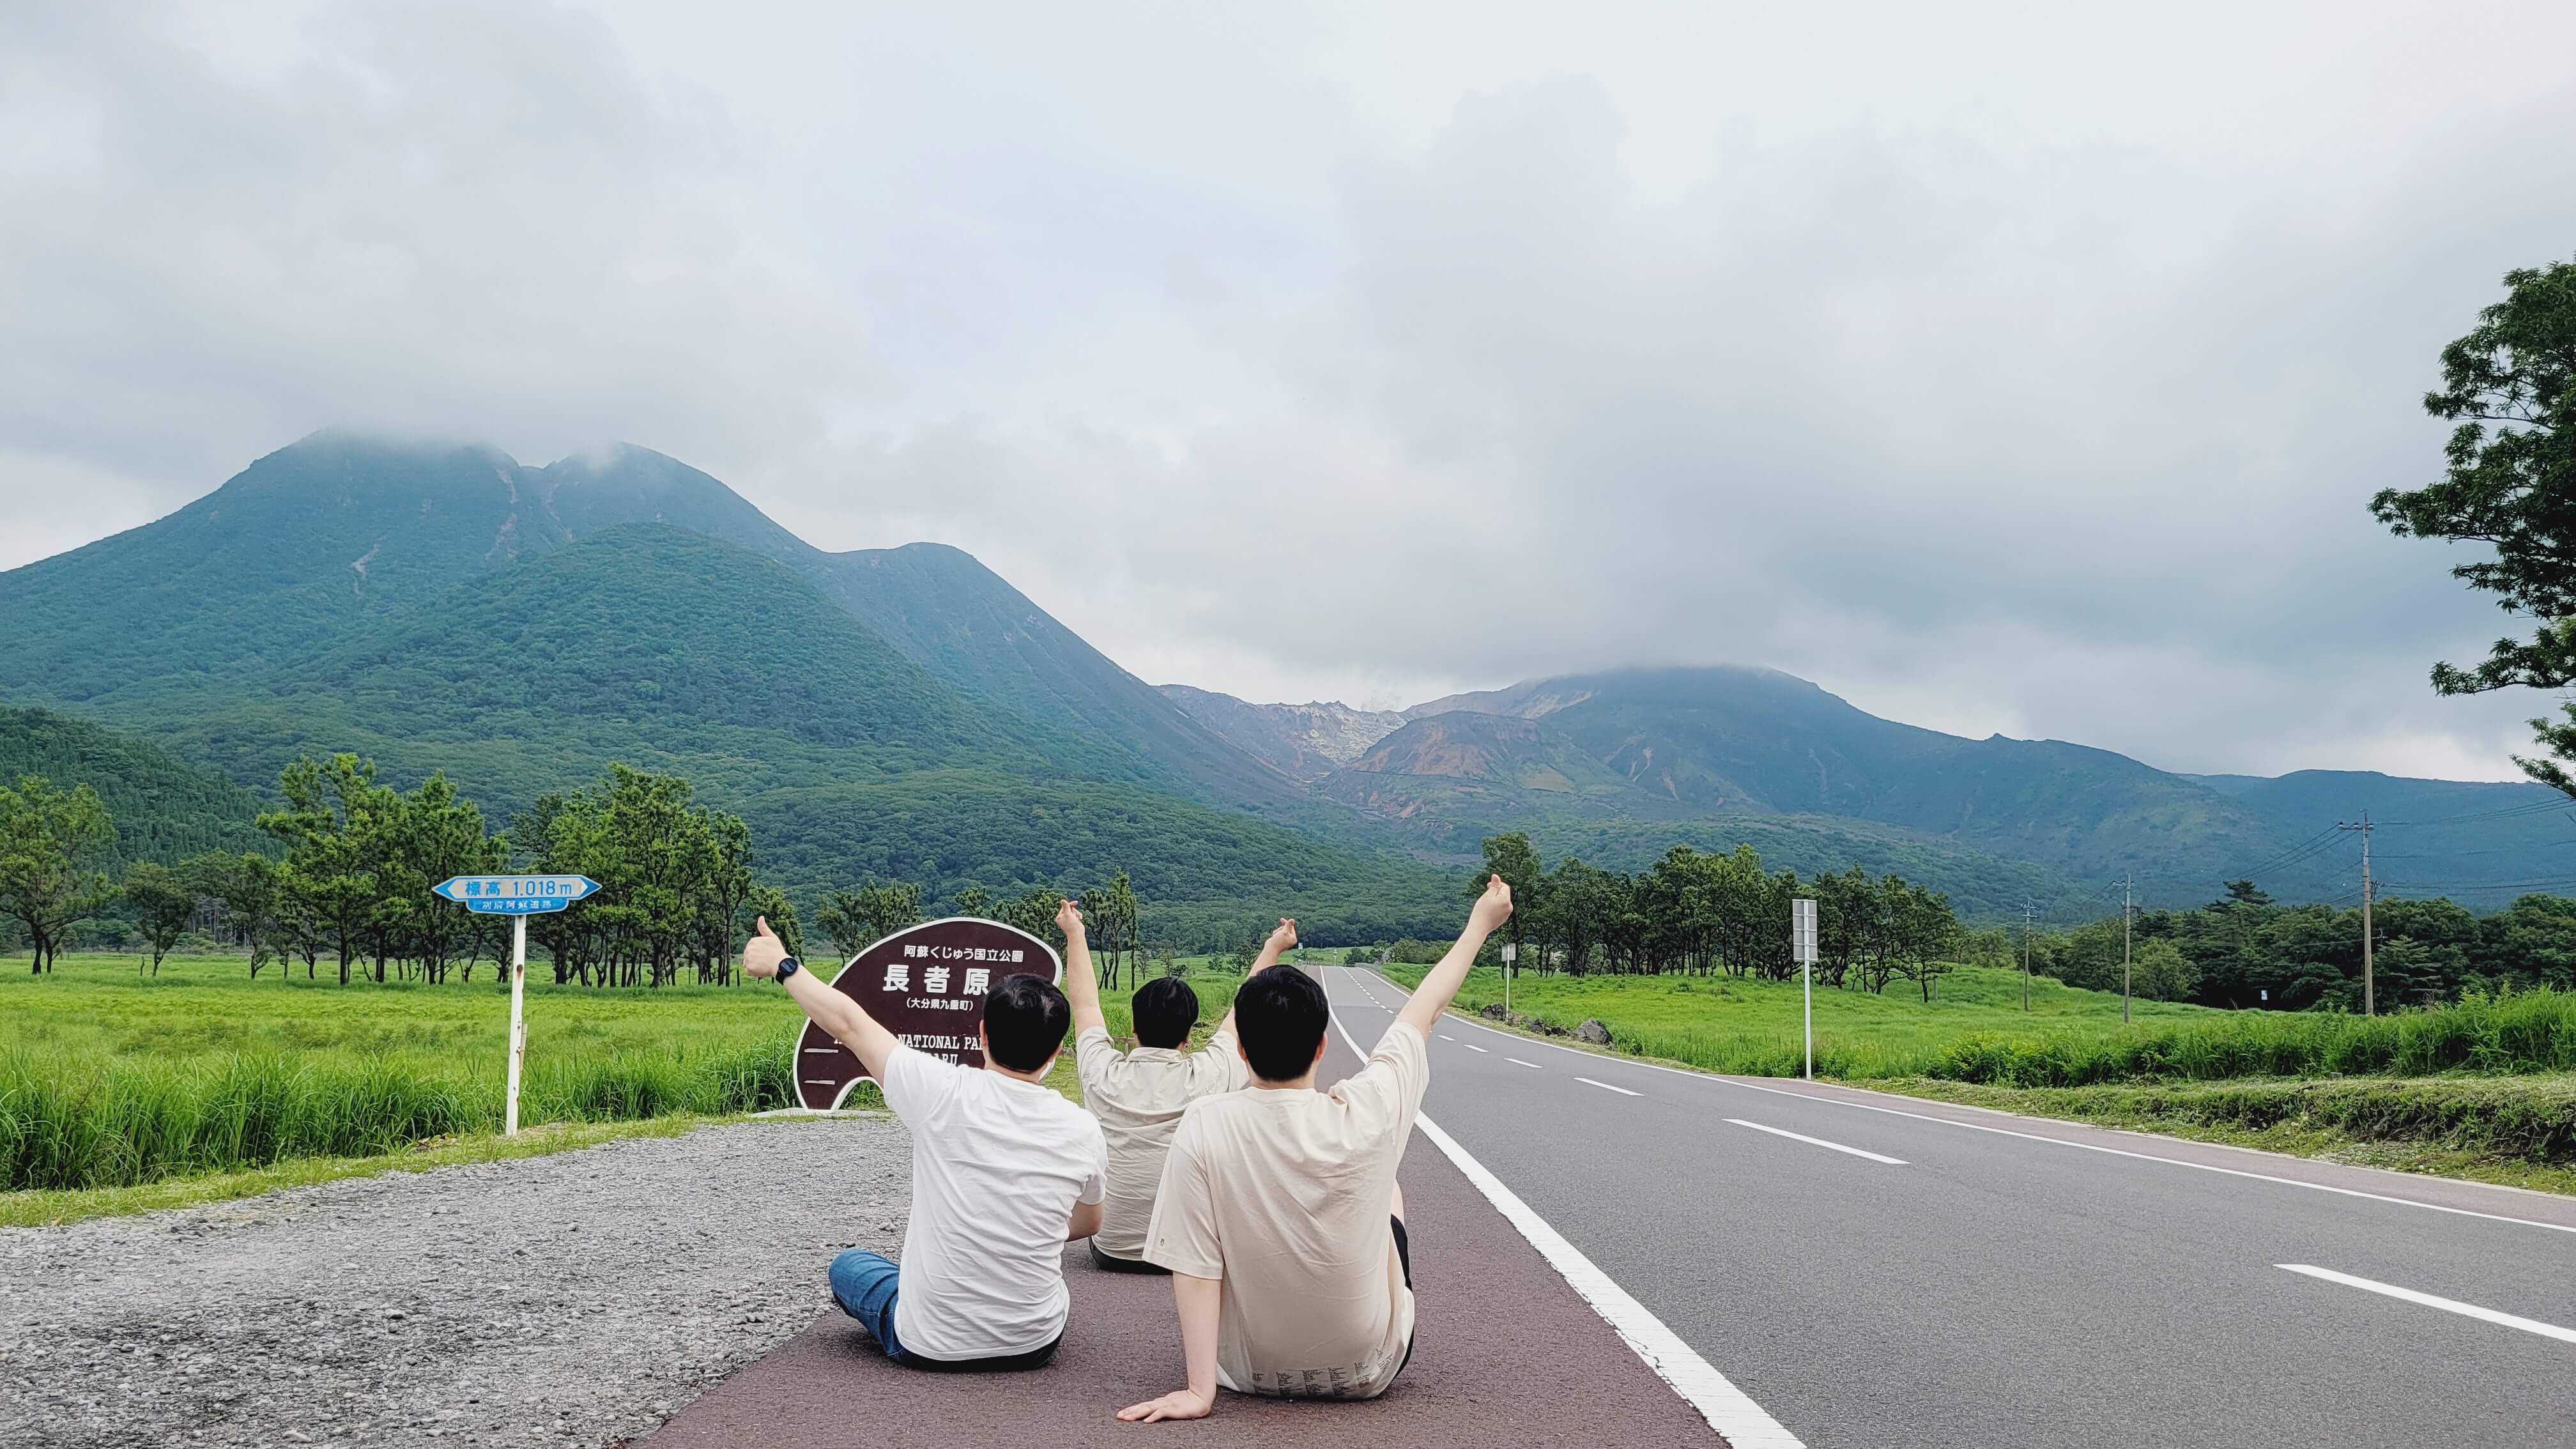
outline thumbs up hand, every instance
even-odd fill
[[[769,925],[764,916],[756,919],[755,931],[744,948],[742,963],[745,973],[757,979],[774,978],[780,963],[788,954],[784,943]]]

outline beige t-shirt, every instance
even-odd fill
[[[1141,1046],[1121,1054],[1103,1026],[1083,1030],[1076,1039],[1077,1068],[1085,1104],[1099,1122],[1107,1144],[1107,1187],[1101,1228],[1093,1241],[1104,1254],[1130,1259],[1141,1259],[1168,1148],[1185,1108],[1199,1098],[1246,1088],[1251,1077],[1231,1034],[1218,1034],[1199,1052]]]
[[[1362,1071],[1323,1092],[1256,1088],[1203,1099],[1188,1107],[1170,1144],[1145,1258],[1174,1272],[1223,1280],[1217,1365],[1220,1384],[1240,1392],[1299,1397],[1371,1398],[1384,1391],[1402,1364],[1413,1333],[1415,1306],[1396,1253],[1389,1221],[1397,1169],[1428,1082],[1427,1046],[1419,1031],[1400,1022],[1390,1027]]]

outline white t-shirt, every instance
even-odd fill
[[[1180,1274],[1221,1279],[1218,1382],[1240,1392],[1303,1397],[1370,1398],[1384,1391],[1401,1366],[1413,1333],[1415,1305],[1394,1246],[1390,1217],[1397,1170],[1428,1082],[1427,1045],[1419,1031],[1399,1021],[1388,1029],[1362,1071],[1324,1091],[1258,1088],[1203,1098],[1186,1108],[1170,1146],[1148,1237],[1147,1259]]]
[[[894,1331],[904,1350],[937,1359],[960,1360],[1014,1355],[1039,1349],[1061,1336],[1070,1306],[1061,1264],[1069,1218],[1076,1204],[1102,1201],[1106,1147],[1095,1119],[1051,1089],[992,1071],[962,1067],[900,1045],[888,1060],[882,1091],[889,1106],[909,1127],[913,1143],[912,1206],[901,1261]]]
[[[1168,1147],[1185,1108],[1198,1098],[1247,1088],[1250,1073],[1230,1033],[1218,1035],[1198,1052],[1140,1046],[1122,1054],[1113,1045],[1106,1028],[1094,1026],[1077,1034],[1077,1067],[1086,1106],[1101,1124],[1109,1153],[1102,1228],[1093,1240],[1101,1252],[1128,1260],[1141,1258]]]

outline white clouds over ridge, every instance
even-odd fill
[[[184,10],[67,8],[0,53],[0,196],[43,225],[0,229],[0,287],[19,302],[0,379],[1,566],[162,513],[287,439],[332,423],[484,437],[533,459],[622,436],[706,467],[827,548],[937,537],[971,549],[1136,672],[1262,697],[1344,694],[1378,705],[1552,670],[1655,660],[1769,662],[1917,723],[2079,739],[2187,770],[2353,766],[2496,775],[2536,700],[2434,701],[2422,681],[2431,658],[2474,652],[2504,621],[2445,577],[2438,547],[2386,538],[2362,511],[2371,490],[2432,476],[2440,434],[2414,402],[2503,269],[2576,254],[2575,16],[2541,4],[2431,17],[2342,6],[2155,10],[2152,23],[2069,19],[2076,7],[1710,9],[1602,12],[1413,7],[1230,17],[1211,7],[894,10],[511,7],[411,14],[297,5],[212,36]]]

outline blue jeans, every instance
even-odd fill
[[[1028,1353],[973,1360],[941,1360],[907,1352],[898,1341],[894,1324],[900,1273],[899,1264],[871,1251],[852,1249],[837,1255],[827,1271],[831,1290],[838,1304],[874,1336],[890,1360],[903,1366],[935,1371],[1002,1371],[1039,1367],[1051,1360],[1061,1338]]]

